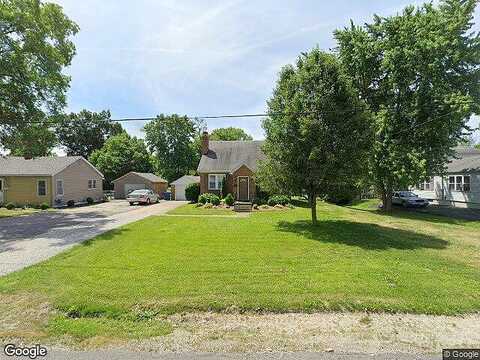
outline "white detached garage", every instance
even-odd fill
[[[186,200],[185,191],[186,187],[191,184],[198,183],[199,185],[200,181],[200,177],[198,176],[190,176],[186,175],[182,177],[171,183],[172,198],[173,200],[182,201]]]

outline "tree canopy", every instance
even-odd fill
[[[105,186],[111,188],[111,181],[122,176],[131,171],[142,172],[154,172],[154,167],[151,161],[151,157],[143,140],[130,136],[125,132],[109,138],[101,149],[94,151],[88,160],[100,171],[105,175]]]
[[[312,221],[316,224],[316,200],[318,196],[326,195],[333,186],[342,183],[355,181],[362,172],[363,165],[370,142],[370,124],[369,117],[350,80],[343,71],[340,63],[334,55],[323,53],[317,48],[310,52],[302,54],[298,59],[295,66],[289,65],[282,69],[272,97],[268,102],[268,117],[263,122],[266,138],[264,149],[267,159],[261,164],[257,176],[260,186],[267,191],[293,195],[308,195],[312,211]]]
[[[34,156],[49,153],[54,144],[54,138],[46,132],[51,130],[51,116],[59,113],[65,105],[65,94],[69,86],[70,78],[61,71],[70,64],[75,53],[75,47],[70,38],[78,32],[78,26],[65,16],[60,6],[52,3],[44,3],[39,0],[1,0],[0,5],[0,146],[18,155]]]
[[[221,128],[214,129],[210,135],[210,140],[225,141],[246,141],[253,140],[252,136],[248,135],[243,129],[239,128],[231,127]]]
[[[466,122],[472,113],[478,112],[480,88],[480,40],[477,34],[470,34],[476,0],[443,0],[437,7],[430,3],[417,8],[409,6],[400,14],[389,17],[375,16],[374,21],[364,26],[353,25],[335,32],[339,55],[361,96],[375,115],[375,139],[370,158],[371,174],[374,184],[383,197],[384,209],[390,210],[392,192],[415,184],[432,175],[441,173],[454,147],[462,136],[470,131]]]
[[[118,135],[124,131],[122,127],[119,123],[115,123],[111,121],[111,116],[109,111],[102,111],[98,113],[84,110],[78,113],[73,113],[61,117],[56,126],[56,131],[59,143],[64,149],[69,156],[82,156],[88,159],[92,152],[103,147],[106,140],[112,136]]]
[[[161,114],[154,120],[145,125],[144,129],[146,142],[150,150],[156,157],[158,161],[158,167],[161,175],[169,181],[173,181],[186,174],[197,167],[200,156],[200,152],[198,146],[198,140],[201,126],[185,116],[175,115],[165,115]]]

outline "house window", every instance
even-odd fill
[[[449,181],[448,185],[449,191],[468,192],[470,191],[470,176],[468,175],[457,175],[455,176],[449,176]]]
[[[415,187],[417,189],[415,190],[426,191],[434,191],[434,179],[432,176],[431,178],[424,182],[419,184]]]
[[[208,178],[208,190],[220,190],[222,189],[225,177],[225,175],[223,174],[210,174]]]
[[[96,189],[96,180],[94,179],[90,179],[92,180],[88,180],[88,188],[89,190]]]
[[[57,180],[56,183],[56,194],[62,196],[64,195],[64,191],[63,180]]]
[[[47,194],[47,185],[46,180],[38,180],[37,183],[37,195],[40,196],[46,196]]]

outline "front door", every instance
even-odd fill
[[[0,179],[0,204],[3,204],[4,200],[4,180],[2,179]]]
[[[242,176],[238,177],[238,200],[241,201],[248,201],[249,199],[249,177],[247,176]]]

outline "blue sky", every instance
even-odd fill
[[[333,30],[343,27],[352,19],[358,23],[369,21],[374,13],[385,15],[393,14],[409,4],[420,4],[422,1],[384,0],[363,1],[339,0],[332,2],[317,1],[269,0],[250,1],[244,0],[135,0],[52,0],[63,6],[68,16],[79,24],[81,30],[74,40],[77,48],[77,54],[67,72],[72,76],[68,111],[78,111],[84,108],[94,111],[110,109],[114,118],[127,117],[150,117],[162,113],[175,113],[191,115],[209,115],[265,112],[265,101],[270,97],[278,72],[283,65],[293,62],[299,53],[318,45],[321,49],[328,50],[335,46],[332,34]],[[209,131],[218,127],[231,126],[241,127],[258,139],[264,137],[259,118],[246,119],[212,120],[208,122]],[[142,123],[124,123],[125,128],[132,134],[141,136]],[[479,126],[476,118],[471,124]]]

